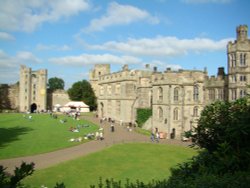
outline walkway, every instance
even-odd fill
[[[27,163],[35,162],[35,169],[43,169],[51,166],[56,165],[62,162],[74,159],[91,153],[99,151],[103,149],[119,143],[140,142],[150,142],[150,137],[142,135],[135,132],[134,131],[130,132],[127,131],[126,128],[118,125],[115,126],[115,132],[110,132],[110,125],[106,122],[101,125],[104,130],[104,141],[98,141],[94,140],[80,145],[52,152],[31,156],[15,158],[3,160],[0,160],[0,165],[7,167],[6,172],[12,173],[16,166],[19,167],[22,162],[23,161]],[[188,143],[184,143],[180,141],[174,140],[160,140],[160,144],[169,144],[184,145],[188,145]],[[91,116],[83,116],[83,118],[93,122],[99,125],[99,120]]]

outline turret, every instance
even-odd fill
[[[236,30],[237,34],[237,41],[243,41],[247,40],[248,36],[248,26],[246,25],[242,25],[238,26]]]

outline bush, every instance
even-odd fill
[[[142,127],[145,122],[152,116],[152,109],[139,109],[141,108],[137,109],[137,122],[139,127]]]

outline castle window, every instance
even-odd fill
[[[232,55],[232,67],[236,67],[236,54],[234,52]]]
[[[178,114],[178,108],[175,108],[173,112],[173,120],[178,120],[179,119]]]
[[[241,75],[240,78],[241,83],[242,82],[246,81],[246,76],[245,75]]]
[[[215,100],[215,90],[213,89],[209,89],[209,100]]]
[[[111,85],[108,85],[107,89],[108,91],[107,90],[108,95],[111,95],[112,91],[112,89]]]
[[[163,118],[163,110],[160,106],[158,109],[158,117],[161,122]]]
[[[100,95],[103,95],[104,93],[104,87],[102,85],[100,88]]]
[[[218,89],[218,98],[219,100],[223,100],[224,98],[224,90],[222,89]]]
[[[244,90],[240,90],[240,98],[242,98],[246,96],[246,91]]]
[[[198,116],[198,107],[194,107],[193,112],[193,116],[196,117]]]
[[[115,91],[116,95],[120,95],[121,90],[120,89],[120,84],[118,84],[117,86],[116,84],[116,88]]]
[[[163,100],[163,91],[162,87],[159,87],[158,90],[158,98],[159,102],[162,102]]]
[[[240,66],[245,66],[246,64],[246,54],[241,53],[240,56]]]
[[[237,90],[236,89],[232,89],[231,92],[232,100],[236,100],[237,98]]]
[[[174,100],[176,103],[179,99],[179,88],[175,88],[174,91]]]
[[[194,90],[193,97],[194,101],[198,101],[199,99],[199,89],[197,85],[194,86]]]

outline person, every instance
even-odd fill
[[[100,135],[98,131],[97,131],[95,135],[97,141],[98,140],[100,139]]]
[[[116,131],[114,129],[114,125],[115,124],[111,123],[111,132],[112,132]]]
[[[151,135],[150,137],[152,142],[154,142],[154,136],[155,138],[154,133],[152,130]]]
[[[103,134],[103,132],[100,132],[100,140],[102,141],[104,139]]]
[[[159,138],[160,138],[159,132],[156,132],[155,137],[157,144],[159,142]]]

